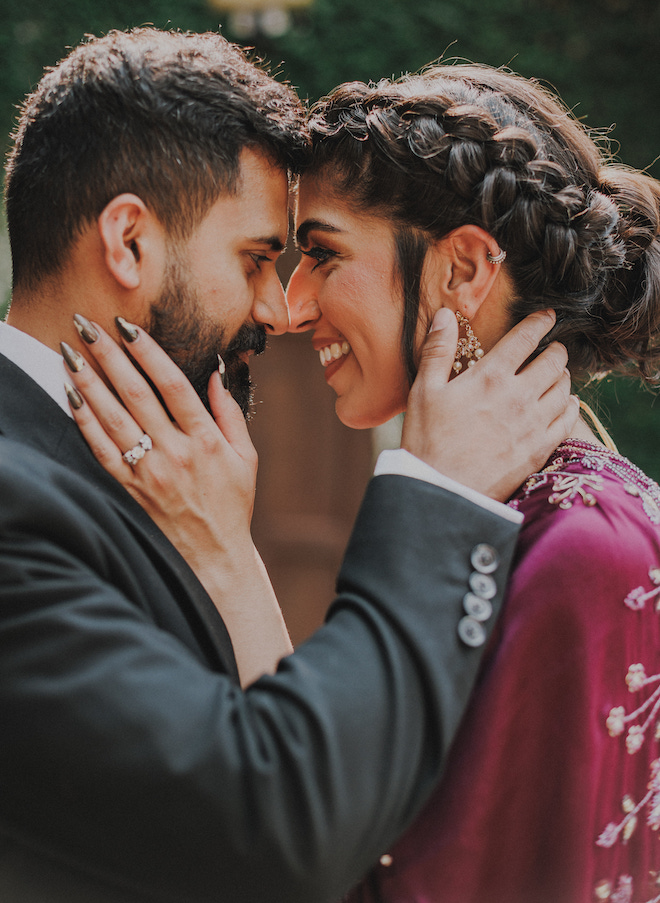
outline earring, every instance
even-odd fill
[[[489,263],[495,265],[501,263],[503,263],[506,258],[507,254],[506,250],[499,250],[499,253],[495,255],[491,255],[491,253],[487,250],[486,258]]]
[[[467,359],[467,364],[468,368],[473,366],[483,357],[484,352],[470,325],[469,320],[457,311],[456,315],[459,325],[465,329],[466,334],[466,338],[459,338],[455,355],[455,361],[451,368],[458,374],[463,368],[463,364],[461,358]]]

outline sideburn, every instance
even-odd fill
[[[403,297],[403,317],[401,341],[401,351],[409,383],[411,386],[417,374],[415,339],[417,331],[421,298],[422,273],[428,248],[428,241],[416,230],[403,226],[395,232],[395,242],[397,274]]]

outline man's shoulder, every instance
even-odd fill
[[[55,523],[58,517],[74,517],[98,520],[101,513],[110,511],[109,499],[103,491],[63,461],[59,461],[40,450],[20,441],[0,435],[0,522],[6,523],[19,515],[23,518],[48,515]]]
[[[42,485],[45,478],[75,481],[80,481],[81,477],[62,460],[58,460],[40,449],[18,439],[0,434],[0,479],[4,482],[14,479]]]

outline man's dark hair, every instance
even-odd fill
[[[249,61],[242,50],[216,33],[198,34],[142,28],[126,32],[114,31],[101,38],[90,38],[44,75],[36,90],[24,102],[6,169],[5,195],[13,264],[14,287],[31,288],[61,270],[74,241],[114,197],[127,191],[138,195],[157,216],[172,238],[186,238],[195,228],[222,192],[235,190],[243,148],[259,149],[281,168],[296,172],[308,151],[301,104],[291,88],[274,80],[263,68]]]

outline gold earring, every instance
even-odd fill
[[[455,355],[455,361],[452,367],[455,373],[459,373],[463,368],[462,358],[466,358],[468,368],[473,366],[483,357],[484,352],[470,325],[469,320],[457,311],[456,315],[459,325],[464,328],[466,334],[465,338],[459,338]]]

